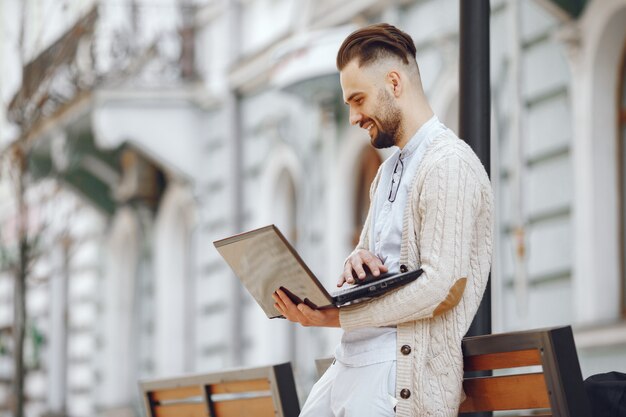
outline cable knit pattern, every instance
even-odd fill
[[[426,152],[413,180],[404,214],[400,261],[410,269],[422,268],[424,272],[418,280],[377,299],[340,309],[340,325],[347,330],[365,327],[397,325],[397,341],[398,351],[404,344],[412,347],[409,355],[397,351],[397,416],[416,417],[454,417],[463,398],[462,387],[463,365],[461,343],[477,310],[486,286],[491,265],[493,218],[493,196],[490,182],[482,164],[468,145],[457,138],[452,131],[448,130],[436,138]],[[441,304],[453,294],[456,283],[463,278],[467,278],[460,300],[441,311]],[[357,249],[369,247],[370,219],[368,215]],[[375,193],[380,174],[380,170],[371,187],[371,196]],[[410,396],[404,398],[400,394],[403,389],[410,389]]]

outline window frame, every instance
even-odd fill
[[[358,174],[356,178],[354,196],[354,203],[353,214],[354,218],[352,228],[352,243],[353,247],[357,245],[364,224],[365,216],[369,210],[371,203],[369,196],[370,186],[379,168],[383,161],[379,153],[372,146],[367,146],[361,152],[358,159]]]
[[[616,123],[618,143],[617,145],[618,169],[618,183],[620,195],[619,202],[620,224],[619,233],[621,262],[620,263],[620,278],[621,282],[620,301],[621,318],[626,320],[626,234],[625,230],[626,224],[626,203],[625,205],[626,193],[624,189],[626,185],[625,174],[626,176],[626,157],[624,156],[626,136],[625,132],[626,130],[626,41],[622,49],[620,65],[618,75],[618,87],[616,97]]]

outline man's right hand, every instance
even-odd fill
[[[374,276],[378,276],[382,273],[388,272],[387,268],[379,258],[371,252],[363,249],[359,249],[352,253],[345,263],[344,270],[337,283],[337,287],[341,287],[344,283],[353,284],[355,283],[353,272],[357,275],[358,279],[362,280],[366,278],[366,272],[363,266],[366,265]]]

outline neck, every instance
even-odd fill
[[[434,113],[426,100],[418,100],[407,107],[412,109],[404,115],[403,129],[402,130],[403,133],[399,139],[397,145],[401,150],[405,146],[420,128],[429,120],[433,117]]]

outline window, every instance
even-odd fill
[[[366,219],[369,208],[370,200],[369,192],[371,184],[376,175],[378,168],[381,163],[381,159],[376,150],[369,146],[362,151],[361,155],[356,184],[354,222],[353,227],[354,229],[352,242],[354,247],[358,242],[361,231]]]
[[[155,222],[154,233],[154,253],[153,257],[155,278],[154,300],[155,306],[154,325],[155,323],[154,344],[155,375],[172,375],[191,371],[194,367],[194,357],[196,335],[195,328],[196,324],[193,259],[194,248],[193,244],[194,202],[191,192],[184,186],[171,183],[163,195]]]

